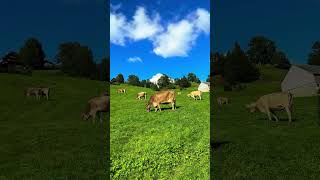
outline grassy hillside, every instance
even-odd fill
[[[31,77],[21,75],[7,74],[0,74],[1,91],[0,100],[1,104],[0,109],[0,140],[1,144],[0,149],[0,178],[23,179],[105,179],[107,162],[105,157],[106,147],[106,123],[102,124],[97,123],[94,125],[81,119],[81,114],[88,99],[107,89],[107,84],[102,82],[66,77],[56,71],[35,71]],[[42,100],[37,102],[33,97],[28,98],[24,97],[24,88],[31,86],[47,86],[51,88],[50,97],[49,101]]]
[[[245,108],[245,105],[255,100],[262,95],[280,90],[280,84],[287,71],[271,68],[264,67],[261,69],[262,75],[261,80],[248,84],[246,89],[242,91],[226,92],[220,87],[216,87],[213,92],[215,97],[223,95],[231,98],[231,104],[221,107],[215,106],[213,114],[214,129],[213,134],[217,146],[213,153],[214,167],[213,172],[215,179],[317,179],[320,175],[319,167],[320,163],[320,128],[317,124],[318,118],[318,101],[317,97],[295,98],[293,114],[294,126],[288,126],[287,116],[285,112],[279,113],[281,120],[278,125],[275,121],[268,123],[266,115],[261,113],[250,114]]]
[[[136,94],[141,91],[146,91],[149,98],[153,91],[145,88],[122,85],[111,85],[111,120],[111,155],[112,165],[111,174],[113,179],[151,179],[155,178],[164,179],[207,179],[209,175],[209,94],[205,93],[202,101],[197,101],[190,99],[186,96],[189,92],[197,88],[195,87],[182,91],[182,95],[177,95],[177,109],[173,112],[168,105],[163,105],[163,112],[146,112],[146,100],[135,100]],[[127,88],[128,94],[116,94],[117,88]]]

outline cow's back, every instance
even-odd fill
[[[160,92],[159,92],[153,95],[150,100],[151,100],[158,103],[163,103],[168,102],[175,101],[175,95],[174,91],[162,91]]]
[[[102,110],[104,111],[108,109],[109,104],[110,100],[109,96],[101,96],[99,97],[95,97],[91,99],[90,99],[88,103],[90,104],[91,109]]]
[[[274,93],[265,95],[260,98],[257,102],[257,103],[269,106],[271,108],[275,108],[280,106],[284,107],[289,106],[292,104],[292,97],[289,93],[285,92],[281,92],[277,93]]]

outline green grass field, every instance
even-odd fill
[[[110,89],[111,93],[111,112],[110,116],[111,130],[110,138],[111,144],[111,156],[112,166],[111,173],[112,179],[208,179],[209,175],[209,139],[210,135],[209,128],[210,104],[209,97],[209,93],[204,93],[203,100],[196,101],[187,97],[187,93],[198,88],[194,87],[181,91],[182,95],[177,95],[177,108],[174,112],[170,109],[170,105],[162,105],[162,112],[146,112],[146,104],[149,97],[155,92],[146,88],[123,85],[112,85]],[[145,91],[149,94],[147,100],[135,100],[136,94],[141,91]],[[115,92],[119,88],[127,88],[127,94],[119,94]]]
[[[94,125],[81,119],[81,114],[89,98],[97,95],[107,88],[107,84],[103,82],[67,77],[56,71],[35,71],[31,77],[27,76],[10,74],[0,74],[0,82],[1,86],[0,91],[0,130],[0,179],[105,179],[107,166],[106,153],[107,123],[101,124],[97,123]],[[47,86],[51,88],[50,97],[49,101],[44,100],[36,101],[33,97],[27,98],[24,95],[24,88],[31,86]]]
[[[278,124],[274,121],[268,124],[267,115],[260,113],[251,114],[245,109],[245,105],[255,100],[262,95],[280,90],[280,84],[287,71],[265,67],[261,69],[262,75],[262,79],[253,83],[247,84],[246,90],[235,92],[224,92],[219,86],[213,90],[214,96],[227,96],[231,98],[231,104],[225,106],[220,108],[215,105],[213,117],[214,127],[213,136],[215,141],[216,147],[213,153],[213,163],[214,161],[213,174],[215,179],[301,179],[319,179],[320,175],[320,128],[317,123],[318,119],[318,101],[317,97],[294,98],[293,114],[294,126],[288,126],[287,116],[285,112],[279,114],[282,120]]]

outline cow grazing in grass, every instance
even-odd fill
[[[142,98],[146,99],[147,97],[147,93],[145,92],[139,92],[137,95],[136,99],[142,100],[140,99]]]
[[[173,91],[161,91],[151,96],[148,103],[146,108],[148,113],[149,111],[150,113],[152,105],[155,109],[155,113],[158,110],[162,111],[161,110],[160,104],[170,103],[172,106],[172,110],[176,109],[176,101],[175,92]]]
[[[126,93],[126,89],[119,89],[118,88],[117,93]]]
[[[30,87],[26,89],[25,90],[25,96],[29,97],[30,96],[35,96],[37,100],[40,99],[40,88]]]
[[[39,95],[42,96],[46,97],[47,100],[49,100],[49,94],[50,88],[46,87],[40,87],[39,90]]]
[[[193,91],[186,96],[191,97],[195,100],[197,100],[198,97],[201,101],[202,97],[201,99],[202,92],[200,91]]]
[[[230,101],[229,98],[225,97],[217,97],[217,101],[218,105],[229,104]]]
[[[274,112],[277,110],[285,110],[287,113],[289,119],[289,123],[291,123],[292,119],[291,119],[293,100],[293,95],[287,92],[277,92],[279,93],[274,93],[265,95],[259,98],[257,101],[246,106],[250,111],[252,113],[256,111],[259,111],[266,114],[271,122],[273,116],[275,118],[278,123],[279,120]]]
[[[101,113],[105,112],[109,112],[110,108],[110,97],[108,96],[101,96],[99,97],[95,97],[89,100],[86,107],[85,111],[82,115],[82,116],[84,120],[88,120],[91,117],[93,121],[93,123],[95,123],[96,113],[99,113],[100,119],[100,123],[102,123],[102,115]]]

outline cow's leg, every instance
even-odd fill
[[[94,125],[95,124],[96,114],[96,112],[93,112],[92,115]]]
[[[201,95],[199,96],[200,100],[202,100]]]
[[[269,109],[267,109],[266,112],[270,121],[272,121],[271,114]]]
[[[100,123],[102,123],[102,113],[101,111],[99,115],[100,117]]]
[[[158,106],[161,113],[161,108],[160,104]]]
[[[279,120],[276,115],[275,112],[271,111],[271,115],[274,116],[272,117],[276,119],[276,122],[279,122]]]
[[[286,107],[285,109],[288,115],[289,120],[289,124],[291,124],[292,120],[291,117],[292,119],[291,114],[291,112],[289,107]]]

